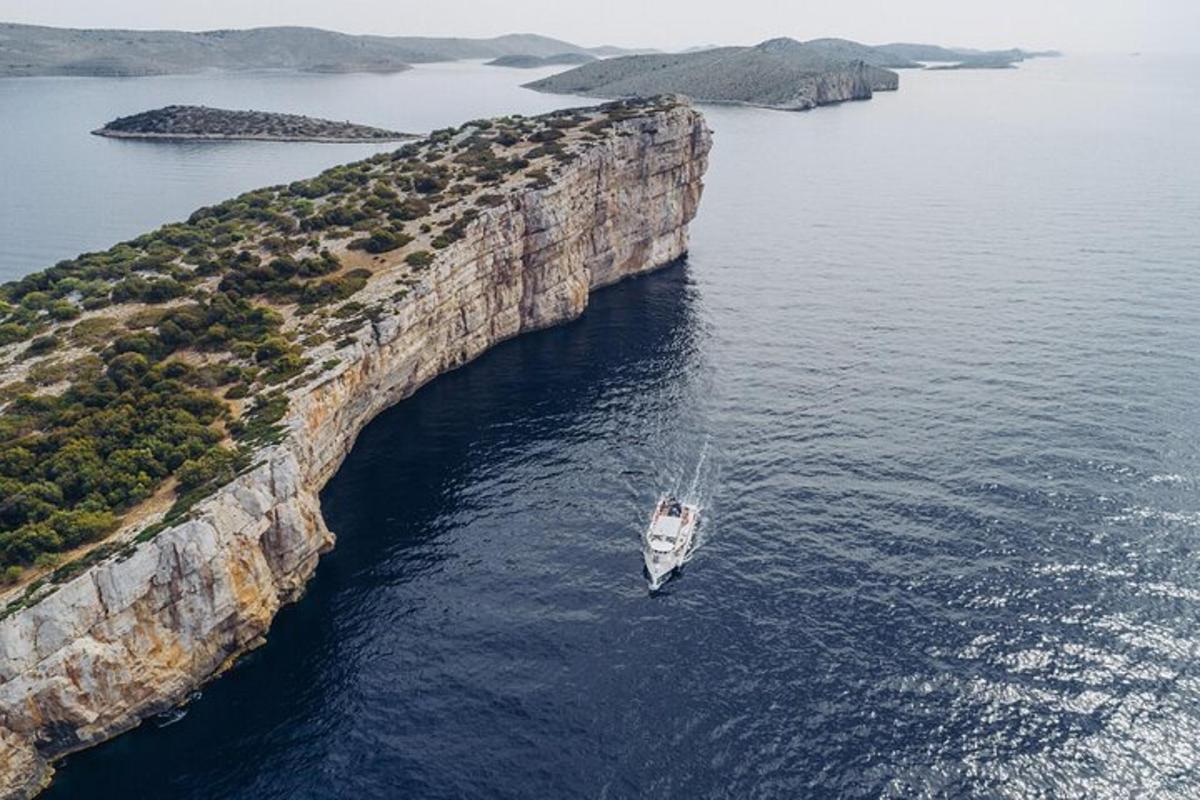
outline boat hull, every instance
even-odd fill
[[[651,591],[658,589],[678,571],[688,559],[694,546],[695,531],[699,521],[699,507],[680,503],[677,515],[669,514],[667,502],[663,500],[657,506],[643,540],[643,552],[645,569]]]

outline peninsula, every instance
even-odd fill
[[[668,96],[525,117],[476,120],[313,178],[245,193],[102,252],[88,253],[0,287],[0,568],[8,583],[0,628],[0,798],[30,798],[50,780],[53,760],[133,728],[149,716],[170,709],[261,642],[281,605],[296,600],[334,537],[322,521],[318,494],[373,416],[504,339],[573,319],[584,311],[592,290],[675,261],[687,251],[687,229],[700,201],[711,138],[703,117],[682,99]]]
[[[335,142],[389,141],[416,137],[411,135],[374,127],[291,114],[218,109],[203,106],[172,105],[116,119],[91,133],[112,138],[167,140],[243,140]]]
[[[665,92],[685,94],[700,102],[750,105],[783,110],[805,110],[842,101],[870,99],[875,91],[896,90],[900,84],[898,74],[863,60],[859,45],[838,40],[804,42],[779,37],[751,47],[727,47],[690,53],[637,55],[596,61],[524,85],[538,91],[612,98],[649,95]]]

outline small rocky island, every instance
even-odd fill
[[[165,107],[115,119],[91,133],[100,136],[115,138],[169,140],[247,140],[348,143],[371,141],[390,141],[415,137],[409,134],[368,126],[291,114],[256,111],[240,111],[188,105],[170,105]]]
[[[595,56],[586,53],[572,52],[567,52],[546,56],[540,56],[528,54],[515,54],[501,56],[485,63],[489,66],[496,66],[514,68],[528,69],[548,66],[567,65],[571,66],[589,63],[598,60]]]

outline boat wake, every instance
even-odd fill
[[[704,489],[709,485],[704,479],[708,476],[704,470],[708,459],[709,445],[709,440],[707,436],[703,444],[689,483],[685,489],[679,495],[683,502],[696,508],[698,514],[702,515],[707,509],[706,499]],[[684,563],[689,562],[701,544],[705,536],[705,532],[712,525],[699,524],[697,528],[690,547],[684,557]]]

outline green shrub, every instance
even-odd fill
[[[254,357],[257,362],[262,363],[273,361],[291,351],[292,347],[290,343],[284,338],[275,336],[265,339],[255,350]]]
[[[422,174],[413,179],[413,190],[419,193],[427,195],[434,194],[443,190],[446,185],[445,181],[434,175],[430,174]]]
[[[216,447],[197,458],[188,460],[180,466],[176,473],[181,488],[186,491],[207,485],[219,485],[227,482],[236,476],[239,461],[238,454],[224,448]]]
[[[58,321],[67,321],[79,317],[81,312],[78,306],[70,302],[64,301],[57,301],[48,306],[47,310],[50,316]]]
[[[555,141],[564,137],[562,131],[552,128],[547,128],[536,131],[528,137],[528,141],[536,143],[543,143]]]
[[[407,255],[405,261],[409,266],[420,269],[430,266],[434,260],[434,254],[425,250],[420,250]]]
[[[107,369],[108,376],[119,389],[129,389],[139,384],[142,377],[148,372],[150,364],[147,358],[143,354],[135,352],[125,352],[110,360]]]
[[[32,340],[27,348],[26,352],[31,355],[39,355],[47,353],[59,347],[60,341],[57,336],[52,334],[37,337]]]
[[[376,254],[390,251],[403,246],[412,241],[412,237],[405,234],[388,229],[377,228],[372,230],[370,236],[353,242],[348,246],[352,249],[362,249],[370,253]]]
[[[42,291],[33,291],[24,295],[21,301],[21,305],[26,309],[33,310],[39,310],[44,308],[50,303],[51,299],[50,295]]]
[[[24,326],[14,323],[5,323],[0,325],[0,346],[10,344],[24,340],[27,336],[27,330]]]

